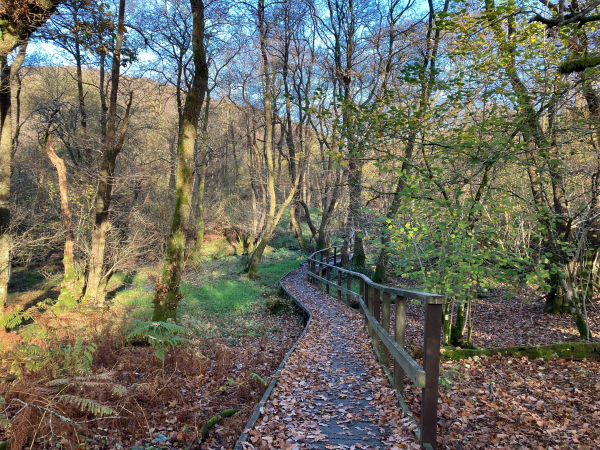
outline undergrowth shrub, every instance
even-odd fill
[[[140,338],[154,348],[156,357],[162,361],[164,361],[167,351],[186,341],[186,339],[179,335],[187,333],[187,329],[178,325],[166,322],[154,321],[148,322],[140,322],[135,329],[126,336],[132,342],[140,341]]]
[[[33,320],[35,316],[43,312],[51,306],[53,302],[51,298],[46,300],[39,302],[33,307],[28,308],[24,305],[18,306],[11,311],[6,312],[0,316],[0,327],[5,329],[7,332],[11,330],[27,323]]]
[[[112,429],[120,427],[129,427],[134,423],[139,430],[148,430],[146,412],[152,410],[158,404],[166,404],[174,400],[183,405],[188,401],[180,388],[173,386],[173,379],[194,377],[206,372],[209,362],[195,346],[166,349],[162,361],[158,360],[153,347],[125,347],[123,341],[112,338],[108,333],[98,333],[63,343],[59,348],[44,348],[32,345],[21,345],[18,351],[5,356],[4,364],[20,366],[20,371],[14,380],[0,383],[0,409],[3,413],[0,420],[0,442],[8,438],[9,450],[14,450],[33,445],[32,440],[36,440],[46,448],[71,447],[88,438],[92,438],[98,433],[94,428]],[[37,360],[35,367],[24,360],[27,352],[33,353],[26,358]],[[179,328],[174,328],[172,332],[180,332]],[[143,378],[138,379],[138,374],[143,374]],[[171,343],[181,341],[175,338]],[[168,374],[165,378],[165,366]]]
[[[8,319],[13,330],[7,334],[1,326],[0,374],[0,442],[7,441],[10,450],[29,448],[75,448],[93,439],[101,441],[106,437],[106,445],[114,444],[109,436],[130,435],[137,438],[152,439],[152,429],[165,423],[175,423],[180,431],[185,423],[192,439],[197,443],[202,424],[221,411],[234,408],[241,411],[226,421],[226,430],[219,435],[233,443],[267,387],[270,367],[275,367],[285,352],[284,348],[270,349],[264,331],[248,337],[243,346],[228,346],[223,339],[190,340],[186,328],[167,322],[131,322],[131,317],[136,317],[125,306],[113,305],[102,308],[89,308],[81,304],[70,308],[49,303],[17,312]],[[132,341],[144,346],[131,346]]]
[[[288,299],[277,296],[278,297],[271,297],[267,300],[266,305],[267,309],[273,314],[288,313],[291,311],[292,307],[291,301]]]

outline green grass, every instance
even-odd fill
[[[128,308],[129,319],[136,321],[145,321],[149,320],[152,314],[152,302],[154,294],[153,285],[151,281],[151,274],[157,273],[157,268],[147,267],[138,271],[126,273],[124,272],[114,274],[109,283],[107,291],[107,298],[114,304],[120,304],[124,305]]]
[[[10,285],[22,286],[21,285],[30,287],[32,289],[36,289],[44,287],[48,281],[43,275],[38,268],[16,267],[18,268],[14,268],[11,274]]]
[[[265,331],[264,326],[256,312],[264,311],[267,300],[278,293],[278,280],[287,273],[297,268],[304,258],[300,253],[283,249],[279,250],[268,247],[259,268],[259,278],[251,281],[242,273],[245,260],[243,256],[229,256],[217,259],[199,261],[189,266],[180,291],[182,296],[178,309],[178,322],[201,337],[208,338],[221,337],[233,343],[243,335],[262,335]],[[131,308],[130,316],[133,320],[145,321],[150,320],[152,313],[153,288],[148,278],[149,269],[128,277],[123,275],[114,280],[113,288],[117,290],[114,301],[122,303]],[[122,290],[114,286],[128,287]]]
[[[220,237],[222,238],[208,240],[204,242],[200,254],[200,261],[206,261],[224,258],[230,256],[241,254],[242,251],[241,246],[229,243],[225,237]]]
[[[56,271],[55,268],[45,271],[41,268],[27,266],[29,267],[14,267],[12,270],[9,285],[9,290],[16,289],[17,291],[34,290],[46,290],[59,284],[62,278],[62,267]]]
[[[202,265],[195,280],[184,285],[181,289],[183,296],[179,306],[178,315],[180,323],[203,337],[220,337],[234,341],[241,336],[261,334],[265,331],[262,323],[254,313],[263,310],[268,298],[277,294],[278,280],[289,271],[296,269],[304,258],[298,253],[285,250],[273,250],[266,253],[259,269],[259,279],[250,280],[242,273],[244,257],[232,257]]]

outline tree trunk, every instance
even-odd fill
[[[47,133],[45,151],[57,172],[61,205],[62,220],[65,233],[64,255],[63,258],[64,274],[58,301],[69,306],[75,305],[81,294],[81,283],[79,283],[75,272],[74,257],[74,244],[75,238],[72,223],[72,215],[69,204],[68,197],[67,172],[64,162],[55,152],[52,134]]]
[[[11,84],[24,60],[27,44],[26,40],[20,47],[19,52],[12,64],[8,66],[7,55],[0,55],[0,314],[4,309],[6,304],[11,268],[10,258],[12,242],[10,231],[10,188],[12,173],[12,160],[14,152],[12,121],[12,107]]]
[[[87,114],[85,102],[85,94],[83,84],[81,49],[81,36],[79,35],[79,31],[75,31],[76,35],[74,37],[74,53],[76,65],[76,73],[80,114],[80,137],[81,141],[80,146],[84,146],[84,152],[85,164],[89,167],[92,162],[92,149],[87,143]],[[77,21],[77,10],[74,10],[73,15],[73,20]]]
[[[2,20],[0,24],[0,314],[4,309],[6,304],[8,283],[10,276],[10,257],[11,247],[10,224],[10,182],[12,174],[12,159],[14,150],[11,109],[11,83],[23,62],[29,36],[38,28],[43,25],[54,12],[60,2],[59,0],[48,0],[43,2],[29,2],[21,4],[12,5],[11,11],[5,11],[13,14],[3,14]],[[12,64],[8,66],[8,55],[19,45],[19,52]],[[14,11],[17,5],[19,10]]]
[[[295,178],[293,179],[291,189],[287,198],[280,207],[278,212],[276,212],[277,202],[275,187],[275,169],[273,155],[273,146],[272,138],[273,130],[271,92],[271,84],[270,69],[266,45],[267,41],[265,18],[265,4],[264,0],[258,0],[258,17],[263,76],[265,85],[264,98],[265,132],[265,156],[267,168],[267,189],[269,204],[266,226],[259,243],[249,259],[245,268],[249,278],[256,278],[258,275],[258,268],[265,249],[284,211],[288,206],[295,195],[299,182],[303,167],[298,167]]]
[[[3,57],[2,60],[0,88],[0,118],[1,122],[0,147],[0,313],[2,313],[6,305],[7,293],[7,287],[10,276],[11,266],[10,256],[11,248],[10,221],[10,186],[12,167],[12,128],[11,105],[11,92],[10,67],[7,63],[7,57]]]
[[[387,269],[388,259],[389,245],[391,241],[391,237],[386,223],[382,226],[381,245],[380,252],[377,261],[375,271],[372,277],[372,280],[377,283],[381,283],[385,282]],[[409,141],[405,160],[402,165],[403,169],[396,186],[395,194],[387,214],[388,219],[392,219],[396,215],[400,206],[401,200],[400,194],[404,188],[406,176],[405,170],[408,172],[408,167],[405,169],[405,165],[408,166],[408,162],[412,155],[412,141]]]
[[[362,163],[356,161],[352,158],[349,164],[349,180],[350,196],[349,209],[350,225],[354,232],[354,246],[352,260],[352,265],[357,268],[362,269],[365,267],[366,259],[363,240],[362,222],[360,216],[360,210],[362,206],[361,198],[362,194]]]
[[[204,211],[204,205],[203,200],[205,185],[208,148],[208,126],[210,102],[210,91],[207,89],[204,119],[202,130],[202,140],[201,149],[198,166],[197,165],[198,183],[196,196],[197,198],[197,215],[196,219],[197,235],[193,255],[194,258],[199,258],[202,248],[205,230]]]
[[[302,252],[308,251],[308,245],[306,244],[300,224],[297,219],[297,214],[299,198],[299,190],[294,197],[290,205],[290,222],[291,226],[294,231],[298,241],[299,247]]]
[[[125,0],[120,0],[119,6],[117,35],[115,48],[112,62],[111,79],[111,88],[103,155],[101,163],[95,202],[95,219],[92,231],[92,238],[88,268],[88,274],[86,282],[85,302],[100,304],[104,302],[104,294],[100,292],[100,286],[104,278],[104,259],[106,243],[106,237],[109,226],[109,210],[112,197],[112,191],[115,182],[114,173],[117,158],[123,146],[128,125],[133,93],[130,94],[119,139],[115,142],[117,115],[117,105],[121,63],[121,51],[125,29],[124,24]]]
[[[180,299],[179,287],[185,266],[185,256],[187,229],[191,215],[192,179],[194,150],[198,131],[198,122],[208,84],[208,68],[204,43],[204,4],[202,0],[190,0],[192,12],[192,42],[194,65],[194,74],[191,88],[186,93],[183,111],[183,120],[178,139],[177,154],[176,201],[167,248],[167,254],[163,269],[162,280],[156,287],[152,320],[159,321],[175,320],[178,303]]]

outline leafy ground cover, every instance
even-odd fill
[[[303,328],[300,318],[285,304],[278,307],[288,311],[274,316],[265,306],[279,303],[275,288],[280,277],[297,266],[301,257],[296,253],[271,249],[265,256],[259,280],[249,280],[241,274],[243,258],[215,259],[190,267],[182,293],[180,322],[187,330],[185,344],[169,350],[162,361],[155,348],[147,346],[147,341],[128,342],[126,336],[136,326],[153,327],[149,320],[152,295],[152,270],[116,277],[110,289],[106,308],[92,310],[81,307],[55,314],[52,308],[32,311],[32,322],[3,335],[2,342],[12,342],[1,355],[0,391],[3,426],[0,430],[0,442],[10,437],[10,448],[19,449],[26,443],[33,448],[74,444],[94,449],[110,447],[117,448],[146,449],[172,447],[205,448],[231,447],[260,399],[272,373]],[[202,427],[215,415],[221,419],[202,437]],[[217,415],[227,410],[239,410],[227,418]]]
[[[554,315],[543,313],[544,301],[530,301],[531,293],[524,289],[518,296],[506,296],[506,291],[499,289],[493,291],[489,297],[476,299],[472,340],[475,347],[480,348],[494,348],[518,346],[548,345],[563,342],[581,342],[578,331],[570,314]],[[412,342],[421,345],[424,319],[422,306],[410,303],[407,307],[407,335]],[[587,303],[587,313],[593,341],[600,341],[600,302]]]
[[[441,447],[455,450],[498,448],[566,449],[577,448],[586,449],[599,448],[600,442],[600,362],[586,359],[577,361],[560,359],[548,360],[495,356],[469,358],[465,360],[442,362],[440,378],[440,406],[438,413]],[[495,290],[490,297],[477,300],[473,338],[474,345],[479,348],[496,348],[514,346],[528,346],[581,341],[571,315],[555,316],[543,313],[544,301],[530,302],[526,290],[518,296],[506,296],[502,290]],[[424,319],[422,306],[410,303],[407,307],[407,347],[415,358],[421,358]],[[407,377],[404,397],[418,420],[421,400],[420,390],[412,388]],[[600,335],[600,303],[590,303],[587,309],[591,330],[597,342]]]
[[[591,360],[575,361],[564,360],[518,359],[494,356],[442,363],[441,371],[440,403],[438,414],[441,448],[461,450],[496,448],[557,449],[591,449],[600,447],[600,362]],[[420,392],[416,389],[405,389],[405,398],[412,411],[419,412]]]

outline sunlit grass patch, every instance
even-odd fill
[[[207,234],[204,238],[202,246],[197,262],[201,262],[214,260],[218,260],[233,256],[241,255],[242,251],[242,245],[235,240],[230,241],[227,237],[221,235],[211,234]]]
[[[219,259],[201,261],[189,265],[181,290],[182,298],[178,308],[178,321],[184,326],[201,338],[216,338],[235,339],[246,335],[255,336],[264,334],[265,330],[261,315],[266,312],[265,304],[270,296],[276,295],[279,279],[288,272],[297,268],[304,258],[300,253],[283,249],[267,247],[259,271],[259,278],[251,280],[243,273],[245,256],[229,256]],[[111,281],[110,290],[114,296],[111,302],[116,307],[122,307],[132,321],[147,321],[152,317],[154,289],[149,274],[159,274],[159,267],[154,267],[132,274],[118,274]]]
[[[242,273],[244,258],[228,258],[227,264],[217,261],[203,264],[193,282],[185,285],[181,289],[183,296],[178,312],[181,323],[203,337],[209,338],[220,337],[234,339],[241,336],[261,334],[265,331],[259,316],[265,313],[265,304],[268,297],[276,292],[278,280],[288,272],[297,268],[303,257],[297,253],[285,250],[271,250],[265,254],[259,270],[259,279],[250,280]],[[201,273],[210,273],[209,277],[203,277]]]

